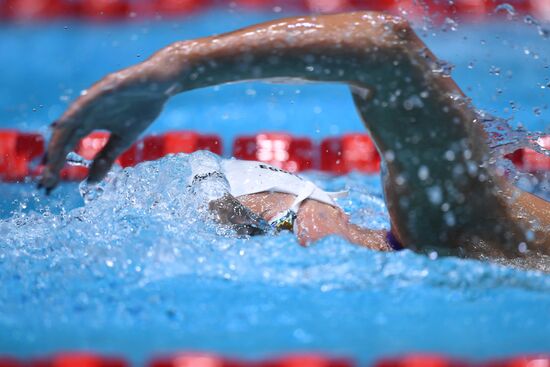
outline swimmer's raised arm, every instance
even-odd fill
[[[325,16],[293,18],[260,24],[227,34],[190,41],[177,42],[161,50],[144,62],[107,76],[90,88],[70,106],[54,126],[52,139],[48,149],[48,162],[41,184],[48,189],[55,186],[66,155],[79,139],[95,129],[106,129],[112,132],[112,139],[95,161],[90,173],[90,181],[97,181],[103,177],[117,155],[133,142],[142,131],[157,117],[168,98],[181,92],[206,86],[249,79],[294,78],[317,82],[337,82],[352,85],[358,99],[376,96],[381,102],[383,96],[394,93],[396,99],[407,92],[407,86],[419,89],[418,79],[425,79],[425,73],[435,66],[435,59],[403,19],[380,14],[362,12]],[[452,80],[440,78],[446,89],[461,94]],[[437,97],[442,93],[433,93],[429,98]],[[388,116],[383,120],[396,120]],[[386,114],[391,113],[387,107]]]
[[[471,253],[479,242],[498,243],[502,252],[515,253],[522,242],[541,248],[550,247],[544,237],[550,225],[550,210],[544,203],[511,187],[487,165],[488,151],[477,114],[445,70],[403,19],[371,12],[353,13],[285,19],[252,26],[232,33],[191,41],[178,42],[161,50],[143,63],[110,75],[95,85],[72,105],[55,126],[48,152],[49,159],[41,183],[48,190],[55,186],[66,154],[78,140],[94,129],[102,128],[112,131],[111,140],[95,160],[90,172],[90,181],[97,181],[103,177],[115,159],[156,117],[167,99],[180,92],[223,83],[253,79],[296,78],[307,81],[344,83],[350,86],[356,106],[383,158],[387,168],[384,187],[394,235],[408,247],[429,249],[444,246],[455,252],[463,245]],[[530,204],[517,209],[518,197]]]

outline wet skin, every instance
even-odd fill
[[[385,240],[386,231],[365,229],[351,223],[348,217],[341,209],[315,200],[307,199],[301,205],[298,211],[295,226],[295,233],[301,245],[307,245],[329,235],[337,235],[346,238],[349,242],[375,250],[386,251],[390,249]],[[243,205],[268,222],[282,212],[290,208],[296,196],[290,194],[273,192],[263,192],[255,194],[244,195],[237,198]]]
[[[106,76],[72,104],[55,125],[48,149],[48,161],[40,184],[49,191],[57,185],[65,157],[80,139],[95,129],[106,129],[112,132],[110,140],[93,162],[89,179],[96,182],[103,177],[116,159],[159,114],[164,104],[171,96],[188,90],[230,82],[255,79],[296,78],[304,81],[343,83],[349,85],[357,109],[384,160],[387,170],[383,183],[394,235],[408,248],[421,251],[437,250],[442,253],[466,256],[520,256],[518,248],[526,248],[532,253],[550,253],[550,204],[509,184],[488,162],[489,152],[479,117],[462,92],[403,18],[368,12],[283,19],[257,25],[223,35],[175,43],[159,51],[144,62]]]

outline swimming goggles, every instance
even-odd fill
[[[269,222],[270,226],[276,231],[288,230],[292,232],[294,229],[294,225],[297,218],[297,213],[291,208],[282,212],[277,216]]]

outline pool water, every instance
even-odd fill
[[[475,359],[550,351],[550,276],[540,272],[519,270],[494,264],[454,258],[433,258],[408,252],[380,253],[351,245],[339,237],[329,237],[305,249],[289,234],[242,239],[204,218],[185,188],[189,172],[185,156],[174,156],[114,173],[102,196],[84,206],[76,184],[64,184],[49,198],[35,190],[33,184],[0,184],[0,352],[25,357],[71,349],[82,349],[121,354],[140,364],[155,354],[177,350],[206,350],[244,358],[258,358],[279,353],[303,350],[350,356],[361,362],[410,351],[428,351]],[[36,25],[2,25],[0,44],[0,63],[4,70],[0,91],[0,126],[46,132],[46,123],[55,119],[78,93],[104,74],[143,59],[155,49],[175,40],[211,34],[281,15],[277,14],[235,14],[219,10],[191,19],[96,25],[68,22]],[[535,26],[519,21],[481,25],[459,25],[457,30],[419,29],[436,53],[456,65],[454,76],[476,105],[530,129],[549,131],[549,40],[539,35]],[[175,98],[149,132],[184,129],[219,133],[227,143],[236,135],[264,130],[282,130],[318,140],[325,136],[363,130],[346,89],[338,86],[288,86],[247,83],[195,91]],[[350,189],[349,197],[338,201],[356,223],[376,229],[389,226],[379,178],[355,173],[335,178],[314,172],[306,175],[327,190]]]

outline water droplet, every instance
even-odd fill
[[[406,179],[401,175],[398,175],[395,179],[395,183],[400,186],[404,185],[406,183]]]
[[[428,197],[431,203],[435,205],[439,205],[442,202],[443,194],[441,187],[437,186],[433,186],[427,189],[427,191]]]
[[[500,68],[495,66],[491,66],[489,69],[489,72],[491,75],[500,76],[501,70]]]
[[[534,24],[538,24],[538,22],[530,15],[526,15],[523,20],[524,20],[524,23],[532,25]]]
[[[405,100],[403,103],[403,106],[405,110],[409,111],[415,108],[420,108],[424,107],[424,105],[422,101],[417,95],[413,95]]]
[[[456,31],[458,28],[458,23],[454,20],[451,18],[447,17],[444,21],[441,30],[444,32],[449,31],[447,30]]]
[[[455,66],[452,64],[448,62],[441,60],[437,60],[434,64],[432,71],[435,73],[440,74],[444,76],[450,76]]]
[[[427,166],[421,165],[418,171],[418,176],[420,180],[424,180],[428,179],[429,175],[429,170]]]
[[[444,215],[444,219],[446,223],[449,227],[453,227],[456,223],[456,219],[454,214],[451,212],[446,212]]]
[[[446,160],[450,161],[454,161],[456,157],[454,151],[450,150],[447,150],[444,156]]]

